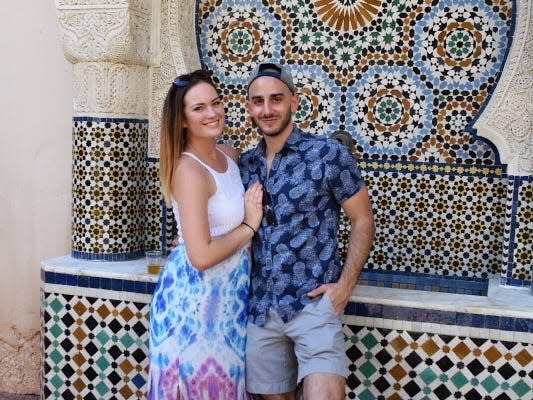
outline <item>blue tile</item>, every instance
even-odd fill
[[[455,313],[456,317],[455,318],[455,324],[459,326],[472,326],[472,314],[457,312],[459,313]]]
[[[103,289],[110,290],[111,288],[111,279],[109,278],[102,278],[100,283],[101,285],[100,287]]]
[[[134,292],[134,281],[128,280],[124,280],[123,283],[123,290],[129,292]]]
[[[404,321],[409,321],[411,317],[411,312],[409,308],[405,307],[397,307],[397,310],[396,319]]]
[[[423,309],[412,309],[411,316],[411,320],[415,322],[428,322],[428,311],[427,311]]]
[[[55,284],[55,274],[54,272],[46,271],[45,274],[45,282],[48,283]]]
[[[134,291],[137,293],[147,293],[146,288],[146,282],[140,281],[135,281],[134,284]]]
[[[119,279],[111,279],[111,289],[115,291],[123,291],[123,280]]]
[[[529,322],[527,319],[519,318],[515,318],[515,328],[514,330],[518,332],[529,332]]]
[[[63,273],[56,273],[56,282],[57,284],[66,285],[67,283],[67,275]]]
[[[368,315],[368,309],[367,304],[363,303],[355,303],[355,315],[360,316],[367,317]]]
[[[384,319],[388,319],[395,320],[397,316],[397,306],[391,306],[385,305],[387,306],[383,306],[383,317]]]
[[[67,275],[67,285],[72,286],[78,286],[78,276],[76,275],[69,275],[71,274]]]
[[[499,323],[500,318],[498,316],[488,315],[485,318],[485,328],[492,329],[499,329],[500,321]]]
[[[452,311],[442,311],[440,314],[440,319],[439,323],[441,324],[450,325],[454,325],[456,322],[456,313]]]
[[[83,287],[89,287],[89,278],[88,276],[84,276],[80,275],[79,277],[78,275],[78,286]]]
[[[156,283],[151,282],[147,282],[146,289],[146,294],[153,294],[153,293],[155,289]]]
[[[515,322],[515,318],[510,317],[506,317],[502,316],[501,318],[500,316],[499,329],[508,331],[512,331],[514,328]]]
[[[101,278],[99,277],[91,276],[89,280],[89,284],[91,288],[100,288],[100,282]]]

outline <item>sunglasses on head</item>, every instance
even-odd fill
[[[174,85],[180,88],[183,88],[189,85],[193,79],[203,80],[211,82],[211,72],[207,70],[197,70],[190,73],[181,75],[174,79],[173,84]]]
[[[270,225],[277,225],[277,222],[276,217],[274,213],[273,208],[271,197],[267,190],[263,186],[263,212],[267,222]]]

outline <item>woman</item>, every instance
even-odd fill
[[[150,371],[148,399],[184,399],[205,400],[220,399],[235,400],[246,399],[244,366],[250,262],[248,244],[259,226],[262,216],[262,188],[257,182],[245,192],[236,163],[237,153],[228,146],[216,145],[223,128],[225,115],[221,99],[206,71],[199,70],[176,78],[168,92],[163,109],[161,133],[160,170],[163,196],[172,203],[181,242],[172,252],[160,275],[151,305],[150,340]]]

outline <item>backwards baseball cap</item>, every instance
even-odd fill
[[[296,88],[293,82],[292,77],[290,70],[287,65],[282,65],[278,63],[268,62],[270,63],[263,63],[258,65],[251,73],[248,81],[247,88],[251,85],[254,80],[260,77],[265,76],[273,77],[278,79],[285,83],[289,89],[293,94],[296,93]]]

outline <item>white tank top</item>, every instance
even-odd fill
[[[225,172],[219,173],[190,152],[182,152],[194,159],[210,172],[215,181],[216,187],[216,191],[208,200],[208,219],[211,237],[221,236],[227,233],[239,225],[240,225],[244,218],[244,189],[237,164],[221,150],[217,148],[226,158],[228,167]],[[183,244],[183,236],[181,232],[180,221],[177,202],[172,198],[172,206],[176,222],[179,235],[179,242]]]

